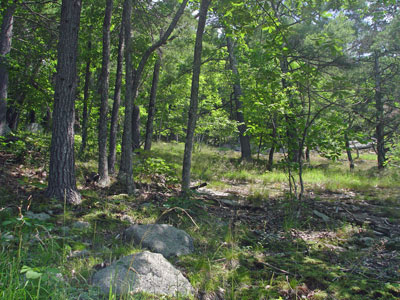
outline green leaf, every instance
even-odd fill
[[[33,279],[31,280],[39,279],[42,275],[43,274],[32,270],[28,270],[25,275],[27,279]]]

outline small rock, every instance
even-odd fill
[[[73,223],[73,228],[82,229],[86,229],[90,228],[90,223],[85,221],[78,221]]]
[[[71,252],[71,254],[67,257],[70,258],[81,258],[88,257],[90,254],[91,253],[87,250],[78,250]]]
[[[326,215],[316,210],[313,210],[313,213],[324,221],[327,222],[331,219]]]
[[[125,215],[121,216],[121,221],[125,221],[131,224],[135,224],[134,218],[128,215]]]
[[[52,217],[46,213],[34,213],[30,211],[29,211],[25,214],[28,218],[33,219],[34,219],[42,221],[46,221],[50,219]]]
[[[366,247],[370,247],[374,245],[375,241],[373,238],[369,237],[362,237],[358,239],[359,244],[361,244],[361,245]]]
[[[177,256],[190,254],[194,251],[193,238],[184,231],[167,224],[149,224],[147,225],[134,225],[128,228],[125,232],[126,239],[133,242],[137,245],[147,248],[153,252],[160,253],[167,257]]]
[[[392,238],[387,241],[385,245],[387,249],[392,250],[400,250],[400,237],[395,237],[397,238]]]
[[[38,133],[42,131],[43,129],[41,125],[37,123],[31,123],[27,125],[27,131],[29,131],[33,133]]]
[[[189,281],[160,254],[145,251],[137,254],[127,256],[122,258],[105,268],[100,270],[94,274],[92,282],[95,287],[98,287],[101,293],[108,295],[111,288],[113,293],[119,295],[136,294],[134,293],[144,292],[157,295],[161,295],[174,296],[178,293],[185,296],[193,294],[194,290]]]

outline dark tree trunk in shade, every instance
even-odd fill
[[[136,70],[132,71],[132,61],[130,57],[131,49],[130,43],[131,38],[130,34],[131,30],[130,18],[132,9],[132,4],[129,0],[125,0],[125,7],[127,3],[130,7],[129,18],[129,22],[125,22],[128,26],[125,27],[125,35],[126,47],[125,51],[126,77],[126,85],[124,130],[123,131],[120,169],[118,177],[121,182],[126,183],[128,189],[128,193],[133,193],[135,189],[132,177],[132,107],[137,94],[143,72],[148,59],[153,52],[166,43],[169,37],[176,26],[187,4],[188,0],[183,0],[168,28],[159,40],[150,46],[143,54]]]
[[[268,171],[272,171],[273,167],[273,163],[275,150],[276,146],[277,130],[277,119],[276,115],[274,115],[272,121],[272,128],[273,130],[271,135],[272,143],[269,153],[269,156],[267,165],[267,169]]]
[[[350,143],[347,134],[345,133],[344,135],[346,151],[348,160],[349,162],[350,170],[353,170],[354,168],[354,162],[352,156],[350,145]]]
[[[101,102],[100,107],[99,130],[98,135],[99,149],[98,168],[99,180],[98,185],[105,187],[110,183],[108,172],[107,149],[107,136],[108,132],[107,127],[108,103],[109,80],[110,60],[110,31],[112,12],[113,4],[113,0],[106,0],[106,6],[103,27],[103,41],[102,62],[102,66],[100,88]]]
[[[7,123],[9,128],[13,131],[17,131],[18,126],[20,117],[20,109],[25,101],[26,97],[26,89],[21,89],[16,96],[15,102],[13,104],[8,106],[7,111]]]
[[[108,166],[109,174],[115,174],[116,152],[117,137],[118,127],[118,120],[119,112],[121,97],[121,91],[123,71],[123,64],[124,42],[124,28],[125,27],[121,26],[119,37],[118,51],[117,64],[116,77],[114,93],[113,109],[112,110],[110,129],[109,154],[108,161]]]
[[[161,51],[159,51],[159,56],[155,63],[154,67],[152,85],[150,95],[148,110],[148,116],[146,126],[146,132],[144,150],[150,150],[151,148],[153,133],[155,110],[157,91],[158,86],[160,69],[161,65]]]
[[[140,109],[138,105],[134,105],[133,107],[132,118],[132,149],[135,150],[140,148]]]
[[[193,145],[194,135],[196,124],[198,105],[199,82],[201,67],[202,45],[203,36],[207,16],[208,8],[212,0],[202,0],[200,6],[199,18],[194,51],[193,73],[192,77],[191,94],[189,111],[184,154],[182,174],[182,186],[181,188],[183,193],[187,193],[190,188],[190,182],[191,164]]]
[[[81,157],[83,157],[85,152],[87,143],[88,121],[89,116],[88,111],[89,90],[91,78],[91,73],[90,69],[91,65],[91,56],[89,55],[86,62],[85,74],[84,91],[83,105],[82,124],[82,140],[80,150],[79,152]],[[91,50],[92,45],[90,40],[89,39],[87,46],[89,51]]]
[[[267,169],[268,171],[272,171],[273,167],[273,163],[275,150],[275,145],[272,145],[269,151],[268,161],[267,165]]]
[[[13,105],[7,108],[7,118],[6,116],[8,126],[11,130],[12,131],[16,131],[17,129],[19,118],[19,110],[15,107],[17,106]]]
[[[5,135],[8,130],[6,117],[7,113],[7,103],[8,77],[8,63],[7,56],[11,49],[11,45],[13,29],[13,15],[16,7],[14,2],[5,10],[1,26],[0,37],[0,136]]]
[[[81,203],[81,197],[76,188],[74,149],[75,96],[77,81],[76,70],[79,24],[80,26],[81,0],[62,0],[59,35],[57,69],[54,100],[53,123],[52,136],[50,152],[50,160],[48,188],[46,192],[47,196],[56,198],[62,200],[65,198],[68,203],[77,204]]]
[[[374,71],[375,89],[375,93],[374,97],[375,99],[376,119],[376,126],[375,131],[377,143],[378,168],[378,169],[382,169],[385,167],[386,157],[385,144],[384,137],[385,139],[384,128],[384,107],[382,91],[381,84],[382,79],[381,78],[381,73],[379,61],[379,56],[377,52],[374,53]]]
[[[133,79],[132,65],[131,52],[132,50],[131,33],[132,0],[125,0],[124,5],[123,12],[122,25],[124,28],[125,52],[125,66],[126,70],[125,79],[126,83],[125,90],[125,112],[124,127],[122,141],[121,162],[118,177],[119,181],[126,186],[128,194],[133,194],[135,191],[135,186],[133,181],[132,150],[132,106],[133,97],[132,93],[133,91],[132,87]]]
[[[308,147],[306,147],[305,154],[307,163],[310,163],[310,148]]]
[[[237,59],[234,53],[234,46],[231,38],[227,37],[227,46],[229,54],[230,67],[232,71],[234,79],[233,87],[234,91],[233,95],[236,108],[236,119],[238,123],[239,136],[240,140],[241,150],[241,158],[248,161],[251,160],[251,156],[250,139],[246,134],[247,126],[246,128],[245,122],[244,115],[242,111],[242,103],[240,99],[242,92],[240,82]]]
[[[52,119],[50,107],[47,105],[46,109],[46,113],[44,117],[43,118],[43,126],[46,132],[50,132],[52,127]]]

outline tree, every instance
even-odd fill
[[[233,90],[234,88],[233,96],[235,104],[236,112],[236,119],[238,123],[239,136],[240,140],[241,150],[241,158],[247,160],[251,160],[251,156],[250,139],[248,135],[246,135],[247,128],[245,122],[244,116],[242,110],[243,103],[240,99],[242,92],[240,81],[239,73],[237,64],[237,60],[234,51],[234,47],[232,39],[229,37],[227,37],[227,46],[229,55],[230,67],[232,71],[234,77]]]
[[[81,0],[62,0],[61,15],[59,34],[57,70],[54,99],[53,124],[51,145],[50,152],[50,167],[49,172],[48,187],[46,192],[47,196],[59,199],[66,199],[67,203],[78,204],[82,201],[76,187],[75,168],[74,149],[75,95],[77,82],[76,71],[78,36],[80,22],[81,4]]]
[[[162,54],[161,50],[159,51],[158,52],[158,57],[154,65],[152,84],[151,87],[149,103],[148,108],[148,117],[146,125],[146,132],[144,150],[150,150],[151,148],[153,133],[153,127],[155,111],[156,100],[158,84],[159,80],[159,75],[160,71]]]
[[[99,123],[98,137],[99,145],[99,149],[98,172],[100,177],[99,180],[99,185],[104,187],[108,185],[110,181],[108,174],[107,149],[107,124],[108,102],[109,79],[110,59],[110,32],[111,20],[113,4],[113,0],[106,0],[106,6],[103,27],[103,42],[102,65],[100,88],[101,99]]]
[[[119,111],[121,96],[121,90],[123,73],[123,66],[124,44],[124,28],[125,27],[121,26],[119,37],[118,47],[116,77],[115,81],[114,96],[113,106],[111,118],[110,130],[109,151],[108,164],[109,174],[115,174],[116,150],[116,145],[118,126],[118,119]]]
[[[0,37],[0,136],[4,135],[8,132],[6,119],[7,107],[7,99],[8,81],[9,77],[8,72],[8,63],[7,56],[11,49],[11,45],[13,30],[13,16],[16,6],[15,1],[6,8],[3,18],[1,26]]]
[[[124,29],[125,53],[125,66],[126,70],[125,77],[126,84],[125,89],[125,115],[124,124],[123,139],[120,168],[118,176],[119,181],[126,185],[128,194],[134,193],[135,189],[133,180],[132,157],[132,133],[131,128],[132,118],[133,82],[133,76],[131,52],[132,50],[131,27],[132,5],[132,0],[125,0],[124,4],[122,21],[122,25]]]
[[[201,67],[201,61],[203,44],[202,44],[207,16],[208,8],[212,0],[202,0],[200,4],[199,19],[197,29],[193,63],[193,70],[190,103],[186,133],[184,156],[182,174],[182,185],[181,189],[183,193],[187,193],[190,188],[190,180],[191,162],[193,146],[194,134],[196,125],[198,105],[199,82]]]

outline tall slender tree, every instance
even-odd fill
[[[158,52],[158,57],[154,65],[152,84],[151,88],[150,95],[148,110],[148,117],[146,125],[146,132],[144,150],[150,150],[151,148],[153,132],[153,127],[155,111],[156,100],[158,84],[159,80],[159,74],[160,72],[162,53],[160,49]]]
[[[126,84],[125,89],[125,114],[122,144],[121,163],[118,176],[119,181],[126,185],[128,194],[132,194],[135,192],[135,188],[133,180],[132,157],[132,108],[133,92],[132,88],[133,78],[133,71],[131,54],[132,48],[131,28],[132,6],[132,0],[125,0],[124,5],[123,12],[122,25],[124,28],[125,52],[125,66],[126,70],[125,77]]]
[[[109,147],[108,166],[109,174],[115,174],[116,151],[116,147],[118,126],[118,120],[119,112],[121,97],[121,91],[123,71],[124,42],[124,26],[121,26],[119,37],[118,47],[117,64],[113,104],[112,112],[111,116],[110,133]]]
[[[99,186],[107,186],[110,181],[108,173],[107,148],[107,125],[108,103],[109,80],[110,60],[110,32],[112,12],[113,4],[113,0],[106,0],[106,6],[103,27],[103,40],[102,63],[101,79],[100,86],[101,102],[100,109],[99,128],[98,135],[99,147],[98,172],[100,177],[99,182]]]
[[[238,63],[234,51],[234,45],[232,39],[229,37],[227,37],[227,46],[229,54],[230,67],[233,74],[233,81],[234,79],[233,88],[234,89],[233,96],[234,100],[236,109],[236,120],[238,124],[239,135],[241,148],[241,158],[248,161],[251,160],[251,156],[250,139],[246,132],[247,128],[245,122],[244,115],[242,111],[242,107],[243,105],[240,99],[242,92],[238,68]]]
[[[9,5],[5,11],[2,22],[1,26],[0,37],[0,136],[5,135],[8,130],[7,125],[6,117],[7,111],[7,104],[8,78],[8,67],[7,56],[11,50],[11,46],[13,29],[13,17],[16,7],[15,1]]]
[[[198,25],[197,29],[194,53],[193,70],[191,90],[190,104],[186,134],[186,135],[182,174],[182,186],[181,188],[183,193],[187,193],[190,188],[191,163],[195,129],[196,125],[198,105],[199,81],[200,77],[203,42],[203,36],[205,28],[207,16],[208,8],[212,0],[202,0],[200,6]]]
[[[78,204],[81,202],[81,197],[76,187],[75,169],[74,146],[75,101],[77,80],[76,71],[79,25],[80,27],[81,0],[62,0],[59,34],[57,70],[55,88],[52,137],[50,152],[50,163],[48,188],[46,192],[47,196],[59,199],[66,199],[67,203]]]

